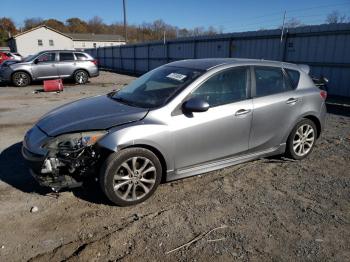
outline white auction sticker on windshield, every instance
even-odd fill
[[[182,74],[176,73],[170,73],[170,74],[165,77],[167,77],[171,79],[178,80],[176,81],[181,81],[187,77],[187,76]]]

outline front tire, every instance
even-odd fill
[[[297,160],[303,159],[309,155],[312,151],[314,147],[317,137],[317,131],[316,126],[313,121],[307,119],[303,119],[294,127],[291,133],[288,138],[287,143],[286,155],[291,158]]]
[[[100,176],[100,185],[104,193],[110,201],[120,206],[128,206],[137,204],[146,200],[152,195],[160,183],[162,174],[162,167],[160,161],[154,153],[144,148],[128,148],[116,153],[111,154],[104,163],[101,169]]]
[[[75,83],[80,84],[86,84],[88,82],[89,76],[87,72],[83,70],[79,70],[74,73],[74,79]]]
[[[29,74],[25,72],[15,72],[12,76],[12,82],[14,86],[19,87],[24,87],[29,85],[31,81],[31,78]]]

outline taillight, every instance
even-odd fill
[[[91,61],[96,65],[98,65],[98,61],[99,60],[95,59]]]
[[[320,95],[325,101],[327,97],[327,92],[323,90],[320,91]]]

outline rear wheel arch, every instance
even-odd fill
[[[321,123],[320,121],[316,116],[312,115],[305,115],[307,116],[303,116],[303,118],[311,120],[315,125],[316,126],[316,130],[317,132],[316,137],[319,138],[321,133]]]
[[[73,72],[72,77],[74,77],[76,73],[76,72],[81,71],[83,71],[87,73],[88,77],[90,77],[90,75],[88,71],[89,70],[87,70],[83,68],[78,68],[80,69],[77,69]]]

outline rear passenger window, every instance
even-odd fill
[[[74,58],[73,53],[68,53],[69,52],[65,53],[60,53],[60,61],[70,61],[74,60]]]
[[[281,68],[265,67],[256,67],[255,69],[256,87],[256,96],[258,97],[270,95],[288,91],[292,90],[291,86],[288,84]]]
[[[294,89],[298,86],[299,81],[300,77],[300,73],[298,71],[290,69],[286,69],[285,71],[286,71],[290,79]]]
[[[244,68],[235,68],[222,71],[211,77],[192,93],[191,97],[198,97],[208,102],[211,107],[227,104],[247,99],[247,77],[248,73],[247,68],[243,67]]]
[[[75,55],[78,61],[79,60],[88,60],[88,58],[85,54],[81,53],[75,53]]]

